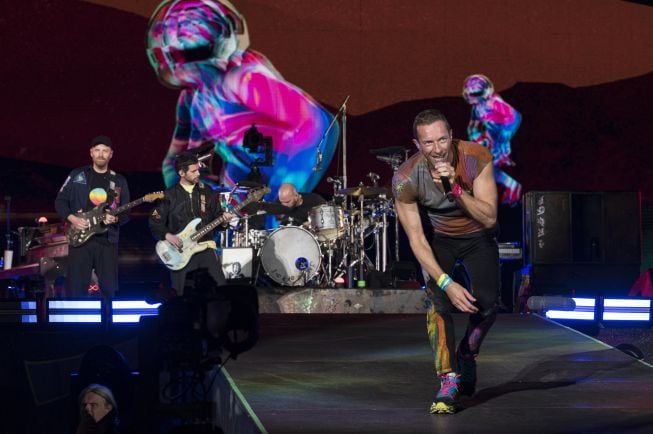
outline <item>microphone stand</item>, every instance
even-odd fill
[[[317,171],[321,169],[322,152],[320,150],[326,137],[334,125],[341,112],[342,114],[342,121],[343,163],[343,188],[347,188],[347,175],[346,152],[346,105],[351,95],[347,95],[345,99],[332,119],[331,122],[325,131],[317,146],[317,163],[313,170]]]
[[[8,269],[12,268],[13,252],[13,243],[11,237],[10,209],[11,203],[11,196],[6,196],[4,197],[6,204],[6,231],[5,235],[6,241],[6,247],[4,252],[3,263],[3,268]]]

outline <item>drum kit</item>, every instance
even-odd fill
[[[330,202],[310,208],[307,224],[299,225],[289,224],[270,230],[252,229],[251,219],[265,215],[282,216],[288,209],[279,203],[262,201],[250,204],[245,209],[248,214],[234,219],[227,230],[223,233],[220,242],[222,250],[250,248],[248,255],[253,261],[252,276],[240,276],[250,278],[255,283],[275,283],[281,286],[299,286],[334,287],[343,285],[364,287],[365,275],[373,270],[384,272],[388,264],[388,253],[393,251],[389,245],[389,231],[394,225],[394,259],[398,261],[398,226],[390,190],[378,185],[379,177],[376,173],[368,173],[372,185],[360,185],[342,189],[342,178],[328,178],[327,182],[333,184],[333,196]],[[231,192],[221,193],[223,205],[229,201]],[[400,160],[393,157],[393,163],[399,164]]]

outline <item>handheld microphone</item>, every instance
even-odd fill
[[[454,198],[452,194],[452,189],[451,184],[448,177],[441,176],[440,179],[443,185],[444,191],[447,198],[449,202],[454,202]]]
[[[576,308],[576,302],[571,298],[559,296],[532,296],[528,298],[527,303],[528,308],[533,311],[555,310],[572,311]]]

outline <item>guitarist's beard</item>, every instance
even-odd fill
[[[108,169],[108,165],[109,161],[107,160],[99,160],[99,159],[93,161],[93,167],[95,171],[100,172],[104,172]]]

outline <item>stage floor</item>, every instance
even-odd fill
[[[267,314],[261,316],[262,338],[254,348],[228,363],[226,368],[249,406],[268,433],[503,433],[507,432],[586,433],[650,433],[653,426],[653,367],[587,336],[534,315],[501,314],[485,342],[478,360],[479,379],[476,396],[462,401],[462,410],[454,415],[430,415],[428,409],[437,389],[427,337],[424,314],[392,315]],[[457,331],[462,337],[465,315],[455,315]]]

